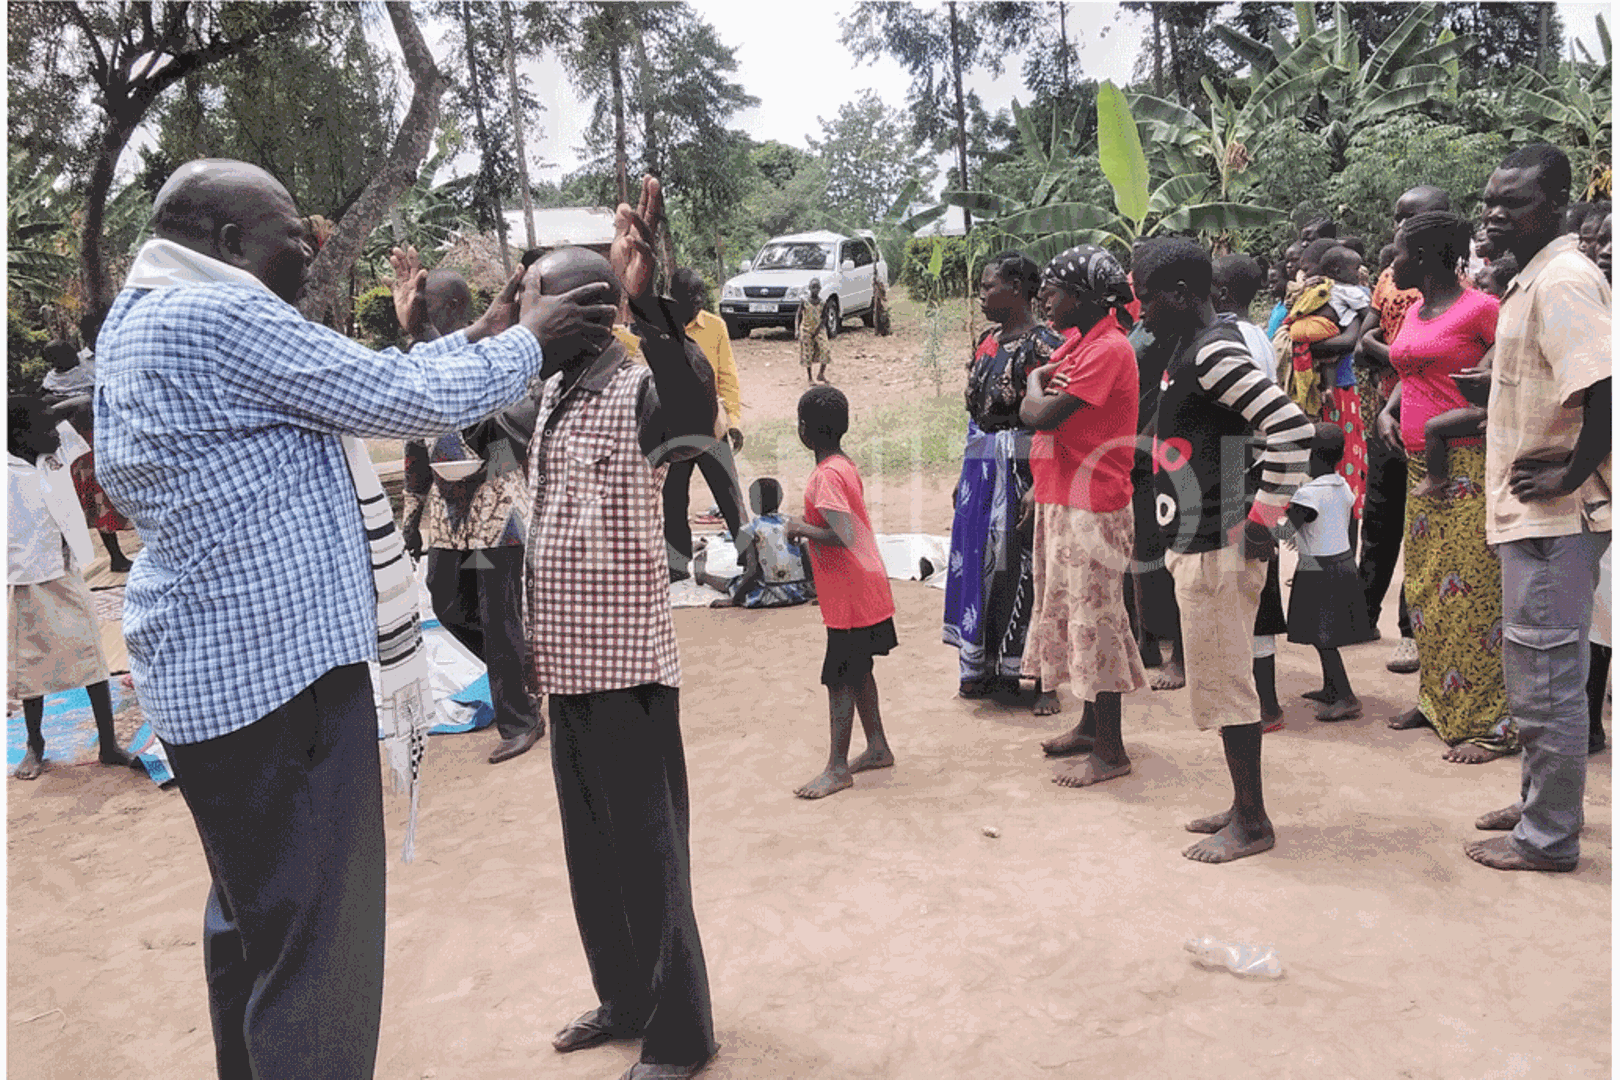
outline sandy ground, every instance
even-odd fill
[[[939,591],[895,582],[901,649],[877,665],[886,725],[899,764],[817,804],[794,799],[791,789],[818,771],[826,753],[825,695],[816,680],[824,637],[817,610],[675,612],[684,661],[684,728],[692,790],[694,887],[722,1052],[705,1075],[716,1078],[1169,1077],[1605,1077],[1611,1072],[1611,757],[1591,761],[1582,865],[1574,875],[1501,874],[1476,866],[1461,853],[1477,813],[1511,802],[1518,789],[1517,757],[1474,767],[1446,764],[1431,732],[1389,732],[1381,719],[1409,705],[1416,679],[1385,672],[1386,643],[1345,651],[1367,719],[1318,725],[1297,693],[1318,683],[1309,650],[1284,646],[1278,671],[1289,726],[1265,741],[1266,795],[1280,837],[1276,850],[1229,866],[1186,861],[1184,820],[1225,806],[1230,794],[1217,736],[1192,727],[1185,691],[1134,695],[1124,706],[1132,775],[1086,792],[1055,787],[1037,743],[1075,718],[1036,719],[1025,710],[955,698],[955,652],[938,643]],[[213,1072],[199,940],[208,872],[183,800],[128,772],[87,766],[55,769],[33,784],[8,782],[7,1072],[15,1078],[202,1078]],[[434,738],[427,761],[417,863],[397,863],[404,804],[390,795],[389,963],[377,1075],[397,1078],[614,1077],[636,1057],[630,1042],[559,1057],[548,1044],[558,1026],[594,1003],[572,916],[546,751],[490,767],[488,733]],[[1275,945],[1287,972],[1280,981],[1248,981],[1190,965],[1181,942],[1200,933]],[[797,386],[789,342],[749,341],[742,374],[753,417],[797,399]],[[948,527],[950,476],[882,496],[883,513]],[[839,383],[868,394],[882,389],[883,362],[875,362]]]

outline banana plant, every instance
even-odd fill
[[[1139,238],[1182,231],[1227,238],[1241,230],[1271,225],[1284,216],[1283,211],[1221,199],[1208,173],[1190,170],[1156,181],[1143,148],[1141,133],[1126,96],[1109,81],[1104,81],[1097,93],[1098,163],[1114,194],[1114,209],[1087,202],[1054,202],[1036,206],[1012,206],[1003,198],[983,191],[955,191],[945,193],[946,202],[968,206],[986,219],[974,233],[1015,245],[1040,264],[1064,250],[1079,243],[1093,243],[1127,253]]]
[[[55,302],[66,292],[79,267],[71,241],[72,207],[64,193],[55,189],[60,170],[53,160],[40,161],[13,148],[8,157],[8,259],[7,280],[9,288],[20,292],[36,303]]]
[[[1584,169],[1585,198],[1608,197],[1612,192],[1612,51],[1609,33],[1603,15],[1596,15],[1602,58],[1601,64],[1561,64],[1554,80],[1529,70],[1510,94],[1509,108],[1519,128],[1512,134],[1515,141],[1539,139],[1576,150],[1575,173],[1579,183]]]

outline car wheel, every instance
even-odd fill
[[[724,319],[729,339],[735,340],[747,337],[749,332],[747,328],[742,326],[735,320],[729,319]]]
[[[829,340],[837,337],[842,329],[842,317],[838,298],[834,296],[828,299],[825,309],[824,322],[827,336]]]

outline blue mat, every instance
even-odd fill
[[[42,730],[46,743],[45,761],[59,765],[71,765],[95,762],[98,754],[97,733],[88,694],[82,687],[75,690],[48,695],[45,699]],[[20,764],[26,751],[27,732],[24,717],[20,713],[7,719],[7,772],[11,772]],[[166,774],[168,768],[159,760],[140,753],[140,748],[152,742],[149,725],[143,725],[128,750],[142,759],[150,774],[154,763]],[[112,679],[109,684],[114,713],[124,706],[131,692],[124,687],[121,679]],[[164,782],[154,776],[156,783]]]

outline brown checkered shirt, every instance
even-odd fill
[[[655,467],[643,450],[642,433],[658,413],[654,374],[615,343],[565,392],[561,373],[544,382],[540,397],[539,417],[530,450],[528,479],[532,506],[525,575],[525,608],[536,692],[564,694],[596,693],[651,683],[679,687],[680,665],[671,611],[661,492],[668,461],[691,455],[676,454]],[[713,399],[711,372],[701,371]]]

